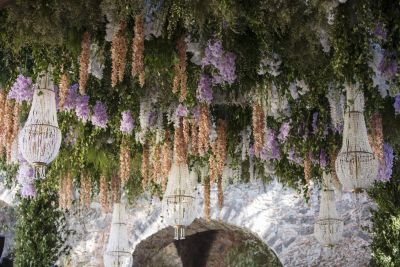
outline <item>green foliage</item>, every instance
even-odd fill
[[[249,239],[245,241],[241,244],[231,249],[228,254],[227,262],[230,267],[249,267],[247,266],[259,267],[263,266],[268,267],[278,267],[282,266],[278,258],[273,251],[260,240]]]
[[[58,195],[53,189],[41,187],[37,181],[38,191],[36,198],[21,198],[20,203],[16,211],[18,219],[16,227],[14,254],[14,262],[16,266],[28,266],[35,267],[52,266],[61,254],[67,254],[70,248],[66,242],[70,232],[67,228],[64,212],[58,209]]]
[[[373,241],[371,246],[372,250],[372,257],[371,266],[377,266],[394,267],[400,265],[400,177],[400,162],[398,157],[396,157],[396,161],[394,166],[392,179],[388,182],[378,182],[376,186],[370,191],[370,195],[377,204],[377,209],[372,210],[372,227],[369,229],[373,237]],[[397,146],[395,151],[399,151],[399,147]]]

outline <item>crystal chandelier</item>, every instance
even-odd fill
[[[38,76],[38,80],[34,92],[32,104],[27,121],[24,126],[19,135],[19,146],[23,156],[35,169],[35,176],[38,178],[44,178],[46,165],[53,161],[58,154],[61,143],[61,132],[58,126],[54,86],[50,73],[42,73]]]
[[[343,220],[339,217],[337,213],[335,199],[335,194],[331,182],[331,174],[327,175],[324,171],[323,176],[323,184],[320,207],[319,215],[315,223],[314,228],[314,234],[317,240],[321,245],[326,246],[332,246],[336,244],[341,240],[343,231]]]
[[[373,183],[377,176],[378,166],[378,162],[374,155],[368,140],[367,131],[363,114],[364,106],[364,97],[362,92],[355,85],[346,85],[347,95],[347,106],[344,118],[344,126],[342,147],[337,157],[336,164],[335,164],[337,175],[344,188],[344,189],[358,192],[369,187]]]
[[[185,239],[185,226],[189,225],[195,218],[195,195],[193,182],[190,178],[189,169],[187,164],[183,162],[181,164],[174,161],[169,174],[167,187],[164,195],[162,204],[163,210],[163,214],[166,224],[175,227],[175,240]]]
[[[128,233],[126,216],[125,205],[120,203],[115,203],[113,209],[112,221],[109,239],[104,256],[104,262],[105,266],[110,267],[115,267],[130,266],[131,256],[128,238]]]

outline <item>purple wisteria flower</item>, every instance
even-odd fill
[[[236,59],[236,55],[231,52],[224,52],[221,40],[210,40],[205,50],[205,54],[202,60],[202,67],[209,66],[209,65],[213,66],[218,69],[218,74],[214,73],[212,80],[213,84],[220,84],[224,82],[231,84],[236,80],[236,73],[235,75],[236,68],[235,63]]]
[[[271,129],[267,129],[266,134],[266,141],[265,146],[261,152],[260,153],[260,158],[264,160],[279,159],[280,159],[281,155],[280,156],[280,151],[278,143],[276,139],[276,132]]]
[[[32,87],[32,82],[31,78],[27,77],[23,76],[25,75],[20,74],[12,86],[8,94],[8,98],[11,99],[15,99],[18,103],[22,103],[24,101],[31,102],[32,100],[34,91]]]
[[[93,114],[91,118],[92,124],[100,128],[104,128],[103,129],[107,127],[108,118],[107,111],[105,106],[102,102],[97,100],[95,105],[93,108]]]
[[[303,159],[297,155],[295,149],[293,147],[289,149],[287,159],[299,165],[302,165],[303,163]]]
[[[186,106],[182,104],[179,104],[175,112],[175,116],[179,118],[182,117],[186,117],[188,114],[188,110]]]
[[[285,122],[281,124],[279,132],[278,139],[282,142],[284,142],[287,138],[290,131],[291,127],[289,122]]]
[[[131,134],[133,130],[134,126],[134,120],[133,118],[130,110],[128,110],[121,113],[122,115],[121,123],[120,127],[120,131],[127,134]]]
[[[396,115],[400,114],[400,94],[397,94],[395,97],[395,101],[393,107],[394,105],[395,113]]]
[[[72,85],[71,85],[69,89],[68,95],[66,97],[64,104],[64,110],[70,110],[75,109],[76,105],[76,101],[78,96],[78,89],[79,85],[80,84],[76,83]]]
[[[253,157],[255,154],[254,145],[251,145],[249,148],[248,154],[249,152],[249,157]]]
[[[392,175],[393,162],[394,158],[394,151],[392,147],[388,143],[384,143],[384,164],[379,163],[378,175],[378,179],[381,180],[386,181],[390,180],[390,179]]]
[[[27,184],[29,184],[33,182],[34,178],[35,175],[34,170],[28,163],[24,162],[20,164],[17,174],[17,182],[23,186]]]
[[[198,122],[200,114],[200,109],[198,105],[196,106],[191,109],[191,113],[194,119]]]
[[[200,77],[199,83],[198,85],[196,97],[199,102],[204,103],[210,104],[213,99],[213,94],[211,84],[211,79],[208,75],[204,74],[203,73]]]
[[[385,51],[384,56],[381,61],[378,67],[378,69],[383,75],[385,77],[388,79],[393,79],[396,75],[398,71],[397,57],[396,52],[392,51],[393,52],[387,51]]]
[[[21,196],[25,198],[32,197],[32,198],[36,197],[37,192],[36,191],[35,185],[33,183],[29,183],[22,186],[21,192]]]
[[[318,112],[314,112],[312,118],[312,130],[314,134],[317,132],[317,128],[318,116]]]
[[[378,23],[375,28],[373,32],[374,34],[374,35],[383,40],[386,40],[387,36],[387,32],[383,25],[381,24],[383,23]]]
[[[85,95],[83,96],[78,96],[76,99],[76,105],[75,109],[76,115],[78,118],[80,120],[85,123],[86,123],[89,118],[90,113],[89,102],[89,96]]]
[[[327,155],[325,150],[323,149],[320,150],[319,158],[319,162],[320,166],[324,168],[325,166],[326,168],[327,162]]]

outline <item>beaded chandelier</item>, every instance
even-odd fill
[[[58,154],[61,143],[61,132],[58,126],[56,106],[54,86],[50,73],[41,73],[38,77],[37,83],[35,87],[32,104],[28,118],[19,136],[19,144],[23,157],[34,167],[36,178],[44,178],[46,165],[53,161]]]
[[[377,176],[378,166],[378,162],[374,155],[368,140],[368,136],[363,113],[364,109],[364,97],[362,92],[355,85],[346,85],[347,95],[347,106],[344,119],[344,126],[342,147],[337,157],[336,164],[336,169],[337,175],[344,188],[344,189],[358,192],[371,186]]]
[[[319,243],[324,246],[332,246],[336,244],[341,240],[343,231],[343,221],[337,213],[335,199],[335,194],[331,182],[331,174],[327,175],[324,171],[323,176],[323,184],[320,207],[319,215],[315,223],[314,228],[314,234]]]
[[[164,196],[162,205],[163,207],[163,214],[166,224],[175,227],[175,240],[185,239],[185,226],[189,225],[195,218],[195,198],[193,181],[190,177],[188,165],[184,162],[178,163],[175,160],[169,174],[167,187]]]
[[[113,209],[112,221],[109,239],[104,256],[104,262],[105,266],[110,267],[115,267],[130,266],[131,256],[130,247],[129,249],[128,233],[126,216],[125,205],[120,203],[115,203]]]

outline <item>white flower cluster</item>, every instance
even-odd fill
[[[379,68],[379,66],[382,61],[384,57],[384,49],[379,46],[381,45],[377,44],[373,44],[372,47],[373,57],[371,61],[370,60],[369,65],[374,72],[374,74],[372,78],[373,80],[373,85],[377,87],[380,93],[383,98],[387,96],[390,88],[387,80]]]
[[[340,132],[343,127],[344,121],[345,96],[344,95],[340,90],[336,90],[331,87],[330,86],[327,96],[329,102],[330,108],[330,112],[332,125],[334,130]]]
[[[275,53],[271,55],[271,56],[263,58],[260,62],[260,64],[258,72],[259,75],[264,75],[267,73],[275,77],[281,74],[281,71],[279,70],[281,63],[282,65],[282,61],[281,56]]]
[[[94,76],[98,79],[101,80],[103,76],[104,64],[104,56],[97,43],[92,43],[90,47],[90,56],[89,61],[88,72]]]

